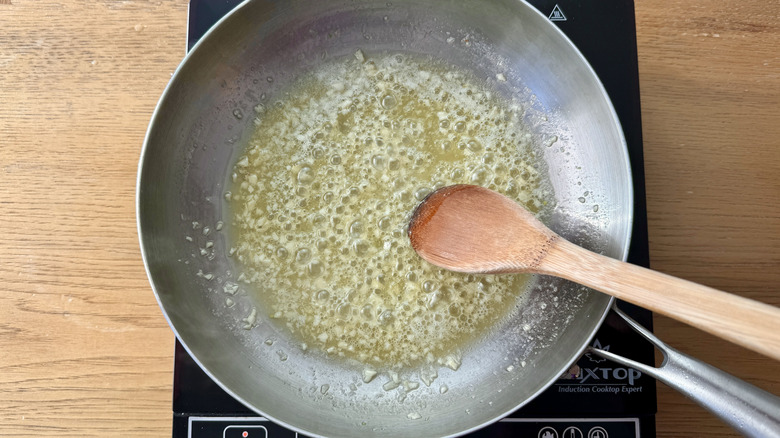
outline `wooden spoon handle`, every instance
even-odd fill
[[[675,319],[742,346],[780,361],[780,309],[769,305],[617,260],[591,252],[563,239],[556,239],[544,259],[539,262],[537,272],[560,277],[576,282]]]

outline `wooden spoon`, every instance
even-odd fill
[[[536,273],[562,277],[673,318],[780,361],[780,309],[758,302],[600,255],[570,243],[546,227],[529,212],[511,199],[485,188],[469,185],[454,185],[434,191],[418,207],[410,220],[409,233],[412,247],[422,258],[435,265],[454,271],[468,273]]]

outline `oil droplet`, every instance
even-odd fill
[[[296,262],[300,263],[301,264],[305,264],[311,260],[312,254],[310,250],[306,248],[302,248],[297,251],[296,256]]]
[[[471,184],[482,185],[487,181],[488,177],[488,171],[483,168],[476,168],[472,173],[470,177]]]
[[[305,185],[311,184],[314,179],[314,170],[309,166],[302,166],[297,175],[297,183]]]
[[[315,259],[308,265],[307,270],[308,274],[312,277],[316,277],[322,274],[324,269],[323,265],[320,261]]]
[[[394,320],[394,316],[391,310],[385,310],[378,316],[378,321],[381,325],[385,325],[389,324]]]
[[[361,239],[357,239],[353,242],[352,247],[353,251],[358,255],[363,255],[368,251],[369,245],[369,244]]]
[[[345,318],[349,316],[351,311],[351,307],[350,304],[346,303],[342,303],[337,307],[336,311],[340,318]]]
[[[389,94],[383,96],[381,102],[382,107],[386,109],[391,109],[396,106],[397,102],[397,101],[394,96],[393,96]]]
[[[350,234],[354,237],[358,237],[363,233],[364,229],[363,223],[359,220],[355,220],[350,226],[349,230]]]
[[[372,166],[378,170],[383,170],[385,167],[386,161],[384,156],[380,154],[381,155],[374,155],[371,160],[371,162]]]
[[[415,198],[419,201],[423,200],[427,195],[431,193],[431,189],[427,187],[421,187],[416,190],[414,194]]]
[[[378,225],[379,229],[384,231],[385,230],[389,229],[392,223],[392,221],[389,217],[385,216],[379,220]]]
[[[399,160],[395,159],[396,158],[391,158],[388,162],[388,169],[392,171],[396,171],[400,168],[400,164]]]
[[[468,149],[474,152],[478,152],[482,150],[483,148],[482,144],[476,140],[472,140],[467,141],[467,145]]]

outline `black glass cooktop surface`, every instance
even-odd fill
[[[655,437],[656,390],[655,381],[637,370],[623,367],[586,353],[568,375],[560,379],[545,392],[514,414],[469,436],[479,438],[515,437],[568,438]],[[633,0],[550,1],[532,0],[531,3],[567,34],[591,64],[607,90],[622,124],[631,161],[635,200],[635,214],[629,262],[644,266],[649,264],[635,25]],[[202,371],[177,341],[175,355],[173,408],[173,437],[256,437],[273,438],[302,436],[294,432],[269,422],[230,397]],[[616,316],[610,315],[593,340],[594,345],[645,363],[654,363],[653,348]],[[239,4],[240,0],[190,0],[187,40],[189,49],[221,17]],[[652,313],[626,303],[619,303],[620,308],[646,327],[652,327]]]

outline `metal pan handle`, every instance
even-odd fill
[[[680,392],[707,409],[745,436],[766,438],[771,437],[780,438],[780,398],[714,367],[684,354],[668,346],[643,327],[613,305],[612,310],[620,316],[637,332],[658,348],[664,354],[664,359],[659,367],[649,366],[604,350],[590,347],[589,351],[617,363],[637,369]]]

